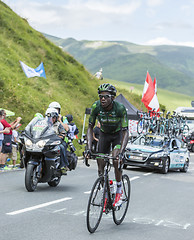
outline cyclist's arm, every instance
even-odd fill
[[[128,128],[122,131],[122,135],[121,146],[120,153],[123,153],[127,145],[129,138],[129,133]]]
[[[87,136],[87,149],[91,151],[93,138],[93,125],[91,124],[88,125]]]
[[[123,153],[125,149],[129,139],[128,123],[127,112],[125,106],[122,113],[121,123],[122,127],[122,135],[121,146],[120,153]]]
[[[97,113],[97,102],[96,102],[92,105],[91,109],[91,113],[89,119],[89,123],[87,133],[87,150],[90,150],[90,152],[92,148],[93,134],[93,129],[96,121]]]

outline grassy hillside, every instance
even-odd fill
[[[97,88],[101,83],[96,79],[91,77],[90,73],[85,69],[83,65],[78,62],[71,56],[52,43],[40,33],[31,28],[26,20],[21,18],[2,2],[0,0],[0,90],[1,108],[5,108],[15,112],[17,116],[22,116],[22,130],[32,118],[37,111],[44,114],[50,102],[57,101],[62,105],[62,115],[72,114],[75,122],[78,126],[81,134],[85,110],[86,107],[90,107],[97,98]],[[32,68],[38,67],[41,61],[43,61],[47,79],[35,77],[27,79],[19,63],[20,60]],[[136,106],[141,102],[139,96],[136,100]],[[7,121],[14,120],[12,118]]]
[[[52,36],[44,35],[55,43],[74,56],[78,60],[85,65],[90,72],[94,73],[102,67],[104,77],[121,81],[130,82],[140,84],[144,84],[145,75],[148,70],[153,78],[156,77],[158,86],[160,88],[166,89],[170,91],[172,90],[187,95],[194,96],[193,90],[194,86],[194,70],[193,66],[194,62],[194,48],[177,46],[144,46],[122,41],[85,41],[87,40],[79,41],[71,38],[67,39],[52,38]]]
[[[66,53],[49,41],[40,33],[31,28],[25,19],[19,17],[7,7],[4,3],[0,2],[0,77],[1,107],[7,108],[16,112],[16,115],[22,115],[24,123],[28,122],[32,117],[35,112],[39,112],[44,113],[48,105],[52,101],[59,101],[62,106],[62,114],[71,113],[74,115],[76,121],[80,122],[80,118],[82,118],[85,106],[93,102],[97,96],[96,91],[98,84],[95,80],[91,81],[91,75],[85,70],[84,66],[77,62],[73,57]],[[24,63],[33,68],[35,68],[39,65],[41,61],[44,63],[47,79],[37,77],[27,79],[19,63],[19,60],[23,61]]]

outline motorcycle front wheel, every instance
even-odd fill
[[[37,166],[36,166],[32,164],[28,164],[26,169],[25,176],[25,186],[28,191],[31,192],[35,191],[37,187],[38,182],[37,173],[36,168],[37,170]]]

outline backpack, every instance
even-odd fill
[[[76,130],[74,131],[74,135],[77,135],[79,132],[78,128],[76,126]]]
[[[69,164],[68,169],[69,167],[70,172],[72,170],[76,170],[75,169],[77,165],[78,158],[75,153],[71,152],[67,150],[67,157]]]

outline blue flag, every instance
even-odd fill
[[[20,62],[20,63],[25,74],[28,78],[33,77],[42,77],[46,78],[45,70],[44,69],[43,62],[41,62],[41,64],[35,69],[32,68],[28,66],[21,61]]]

